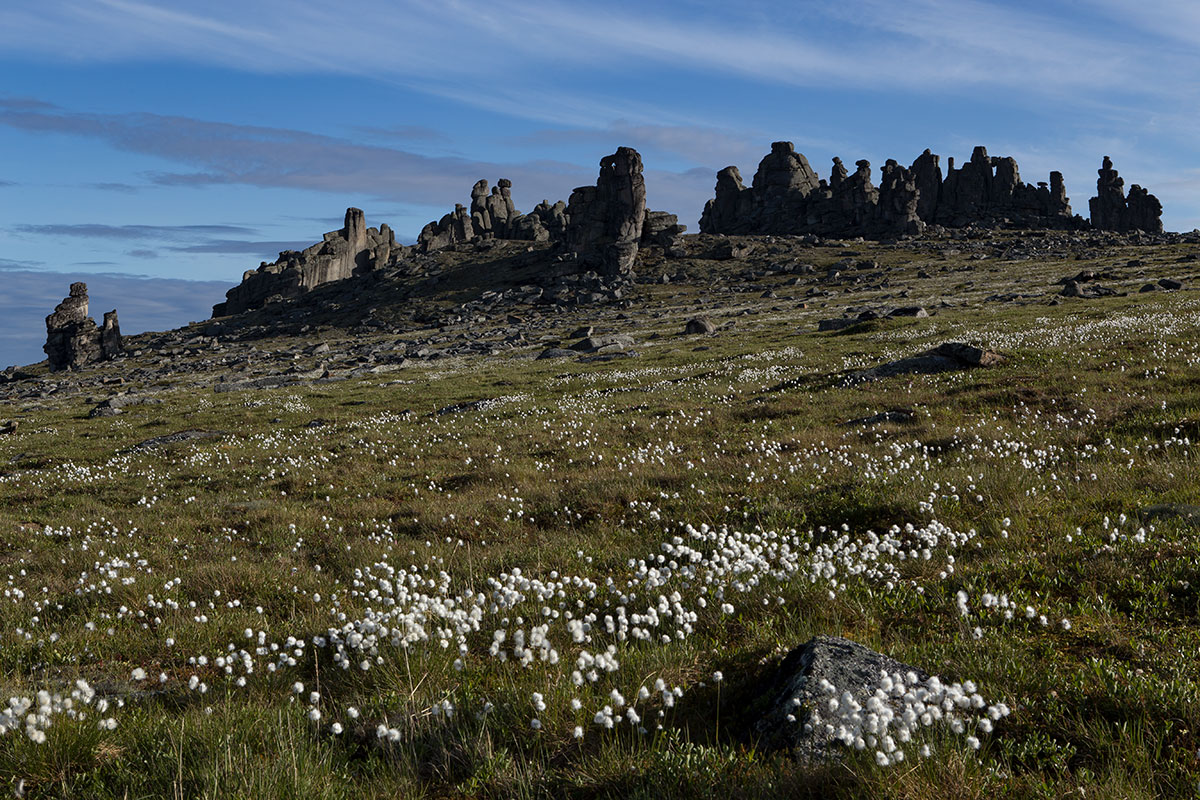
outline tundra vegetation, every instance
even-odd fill
[[[638,356],[604,361],[532,358],[540,348],[439,359],[345,381],[227,392],[160,385],[162,402],[95,419],[78,393],[9,405],[20,426],[0,438],[0,780],[23,797],[233,797],[494,796],[511,797],[1192,797],[1200,775],[1200,546],[1193,506],[1200,505],[1200,301],[1190,290],[1023,302],[984,302],[987,295],[1139,257],[1152,279],[1192,251],[1179,245],[1096,254],[1092,261],[973,263],[952,253],[939,259],[936,294],[954,301],[930,317],[890,317],[817,333],[818,309],[758,296],[789,291],[788,277],[770,278],[714,319],[715,334],[683,335],[686,309],[706,292],[702,281],[643,284],[623,321],[603,311],[612,330],[635,335]],[[949,699],[877,730],[835,697],[821,712],[847,740],[831,760],[803,760],[765,746],[756,725],[767,712],[762,692],[786,652],[819,634],[843,636],[939,677]],[[857,380],[853,373],[951,341],[979,344],[1005,357],[986,368]],[[901,282],[929,264],[860,242],[854,246]],[[562,338],[578,325],[578,315],[563,317]]]

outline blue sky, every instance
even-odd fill
[[[660,2],[389,0],[5,0],[0,6],[0,280],[8,275],[0,305],[0,365],[39,361],[47,294],[61,298],[74,275],[90,280],[95,313],[117,306],[126,332],[169,328],[201,317],[246,270],[339,226],[346,206],[362,207],[371,225],[386,221],[407,241],[458,202],[467,202],[474,180],[510,177],[518,209],[567,197],[574,186],[594,182],[599,158],[625,144],[644,154],[650,207],[677,212],[692,232],[719,168],[736,163],[748,179],[772,140],[791,139],[824,176],[831,158],[911,161],[926,147],[962,162],[976,143],[1017,159],[1026,181],[1046,180],[1050,169],[1062,170],[1075,211],[1086,215],[1101,156],[1110,154],[1127,184],[1141,183],[1161,198],[1168,230],[1200,227],[1200,7],[1194,0],[1062,0],[1055,2],[960,0],[842,0],[838,2]]]

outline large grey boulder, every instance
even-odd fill
[[[916,355],[900,359],[868,369],[855,372],[850,378],[854,381],[861,381],[907,374],[931,374],[982,367],[991,367],[1000,363],[1005,359],[1000,354],[960,342],[947,342]]]
[[[886,686],[889,709],[898,714],[902,703],[894,691],[900,687],[900,697],[908,687],[917,687],[929,679],[928,673],[847,639],[829,636],[818,636],[787,654],[777,671],[774,683],[764,691],[769,699],[766,712],[752,727],[765,750],[786,750],[803,761],[833,757],[844,744],[837,736],[837,727],[826,727],[824,717],[830,717],[828,703],[831,697],[848,706],[853,702],[865,709],[878,690]]]
[[[631,348],[635,345],[634,337],[624,334],[591,335],[590,336],[570,346],[571,350],[578,352],[596,353],[602,350],[609,352]]]

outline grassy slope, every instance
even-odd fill
[[[439,362],[367,381],[252,393],[169,392],[166,405],[131,407],[122,417],[89,420],[79,399],[31,413],[17,433],[0,439],[0,582],[0,686],[6,693],[65,692],[82,676],[113,704],[80,722],[58,717],[38,745],[19,730],[0,739],[0,777],[34,796],[689,796],[714,788],[738,796],[1058,797],[1082,788],[1088,797],[1190,796],[1200,774],[1199,548],[1196,531],[1176,520],[1137,521],[1136,510],[1160,502],[1200,503],[1196,443],[1200,436],[1200,303],[1185,292],[1022,307],[984,304],[844,335],[810,334],[814,311],[761,313],[712,338],[678,337],[671,316],[636,323],[639,335],[662,329],[636,359],[593,365],[508,358]],[[759,751],[746,733],[754,692],[776,657],[816,633],[844,635],[951,680],[974,680],[985,697],[1014,709],[975,750],[940,728],[926,735],[935,755],[883,769],[859,755],[833,766],[801,766]],[[611,636],[574,644],[561,617],[550,622],[560,661],[523,666],[488,655],[494,629],[527,630],[547,610],[613,609],[653,604],[660,591],[629,586],[629,559],[653,558],[687,524],[784,536],[845,555],[836,579],[756,572],[713,577],[708,599],[723,586],[734,613],[696,602],[706,585],[677,579],[669,586],[696,615],[690,637],[618,644],[619,669],[579,688],[569,681],[580,649],[603,650]],[[571,575],[597,582],[596,597],[568,580],[560,596],[538,599],[528,584],[513,608],[486,614],[457,671],[457,639],[426,623],[428,640],[369,653],[371,670],[343,669],[312,638],[385,606],[362,571],[384,576],[383,562],[421,577],[409,590],[442,597],[492,590],[519,566],[524,577],[552,581]],[[844,373],[951,339],[988,343],[1009,358],[996,369],[845,385]],[[973,539],[960,546],[933,545],[930,561],[890,558],[902,578],[892,583],[859,573],[848,541],[933,519]],[[655,692],[637,704],[645,735],[626,722],[607,732],[591,722],[614,688],[630,699],[658,678],[687,690],[672,708]],[[132,444],[186,427],[227,431],[229,436],[128,453]],[[242,688],[217,665],[216,658],[245,647],[255,668]],[[844,422],[898,407],[916,411],[911,422],[845,426]],[[671,285],[648,289],[668,311],[697,290]],[[486,408],[439,416],[430,413],[455,402],[503,397]],[[983,594],[1008,595],[1018,609],[1013,619],[983,605]],[[398,731],[394,744],[376,738],[379,723]],[[456,711],[450,719],[430,712],[445,699]],[[94,721],[111,715],[118,727],[99,731]],[[316,689],[321,720],[307,717]],[[1074,265],[1039,266],[1057,277]]]

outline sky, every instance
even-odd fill
[[[0,0],[0,366],[41,361],[45,317],[75,279],[89,282],[94,317],[116,306],[124,333],[172,328],[205,317],[244,272],[340,227],[346,206],[364,208],[369,226],[388,222],[404,242],[468,197],[475,180],[510,178],[518,210],[568,197],[573,187],[595,182],[600,158],[627,144],[643,154],[649,207],[677,213],[692,233],[720,168],[737,164],[748,181],[773,140],[791,140],[823,176],[832,159],[911,162],[926,147],[961,164],[980,143],[993,155],[1013,155],[1028,183],[1062,171],[1074,210],[1086,216],[1102,155],[1110,155],[1128,186],[1137,182],[1161,198],[1167,230],[1200,228],[1200,3],[1190,0],[894,0],[778,1],[487,0]]]

